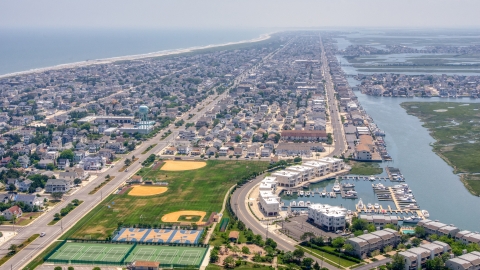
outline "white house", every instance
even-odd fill
[[[297,185],[302,182],[302,177],[300,173],[291,171],[281,170],[272,174],[271,176],[276,178],[279,186],[292,187],[296,186]]]

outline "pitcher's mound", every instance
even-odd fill
[[[129,191],[128,195],[135,196],[148,196],[161,194],[167,191],[169,189],[166,187],[146,186],[134,186],[130,192]]]
[[[193,219],[192,221],[194,220],[198,220],[197,225],[200,225],[204,223],[200,221],[205,217],[206,213],[207,212],[201,211],[176,211],[178,212],[174,212],[164,215],[161,219],[162,222],[176,222],[185,221]]]
[[[162,171],[176,171],[193,170],[201,168],[206,166],[207,164],[206,162],[200,161],[172,161],[168,160],[170,161],[165,161],[165,163],[161,168]]]

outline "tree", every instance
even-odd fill
[[[290,251],[289,251],[285,253],[283,257],[283,260],[287,262],[292,262],[294,260],[294,256],[292,252]]]
[[[93,270],[101,270],[101,268],[99,267],[94,267]]]
[[[323,246],[325,245],[323,237],[314,237],[316,238],[309,240],[314,244],[315,244],[319,246]]]
[[[357,219],[354,220],[352,224],[352,230],[355,231],[362,231],[367,229],[367,225],[368,225],[367,221],[362,219],[357,218]]]
[[[303,242],[304,241],[308,238],[308,241],[311,241],[312,238],[316,238],[315,237],[314,233],[310,232],[306,232],[302,234],[300,238]]]
[[[60,213],[55,213],[54,216],[54,220],[60,220],[61,216]]]
[[[53,163],[49,163],[46,165],[46,169],[52,171],[56,168],[55,167]]]
[[[15,185],[11,183],[10,185],[9,183],[8,189],[11,191],[15,191],[16,190],[16,186]]]
[[[10,254],[15,254],[17,252],[18,246],[14,244],[10,244],[12,245],[7,249],[10,251]]]
[[[393,249],[394,248],[390,245],[386,245],[388,246],[384,247],[384,252],[387,253],[392,251]]]
[[[295,157],[293,161],[296,163],[298,163],[302,161],[302,158],[300,157]]]
[[[74,267],[70,266],[69,265],[68,270],[74,270]]]
[[[370,232],[372,232],[376,231],[376,229],[374,225],[372,224],[368,224],[367,226],[367,230]]]
[[[310,269],[314,261],[312,258],[307,257],[303,259],[302,262],[302,266],[307,269]]]
[[[63,151],[62,151],[59,158],[62,159],[67,159],[71,161],[73,160],[74,156],[74,152],[72,150],[68,149],[67,149]]]
[[[293,257],[297,259],[297,260],[301,260],[302,257],[304,257],[304,251],[302,249],[298,248],[296,249],[295,249],[293,253]]]
[[[411,240],[413,246],[418,247],[420,245],[421,241],[421,239],[419,238],[415,238]]]
[[[343,247],[347,253],[350,253],[354,251],[354,247],[350,244],[345,244]]]
[[[77,177],[74,181],[75,186],[76,185],[80,185],[82,182],[82,180],[78,178]]]
[[[316,263],[315,261],[314,267],[313,265],[314,270],[320,270],[320,266],[317,261]]]
[[[236,256],[237,254],[240,250],[240,249],[237,245],[233,245],[231,248],[232,252],[236,253],[235,254]]]
[[[250,251],[248,247],[247,246],[243,246],[241,252],[242,250],[242,253],[246,255],[246,254],[250,254]]]
[[[274,250],[277,246],[277,243],[272,239],[271,238],[267,238],[265,244],[266,245],[272,247]]]
[[[392,270],[403,270],[405,267],[405,263],[402,257],[397,253],[391,257],[392,261],[388,266],[387,264],[387,269]]]
[[[62,270],[64,269],[60,266],[57,266],[53,269],[56,270]]]
[[[415,229],[415,235],[420,238],[424,238],[426,236],[426,232],[424,228],[420,226],[416,226]]]
[[[132,161],[131,160],[127,158],[127,160],[126,158],[124,162],[125,166],[130,166],[130,165]]]
[[[429,270],[439,270],[444,268],[444,264],[443,260],[439,257],[435,257],[434,259],[427,260],[425,263],[426,269]]]
[[[51,195],[54,200],[61,200],[63,196],[63,193],[61,192],[53,192]]]
[[[235,266],[235,261],[233,257],[232,256],[228,256],[224,259],[223,264],[225,268],[229,268],[233,269]]]
[[[210,254],[210,262],[214,263],[218,261],[219,257],[218,255],[218,251],[217,249],[213,249],[211,253]]]
[[[332,246],[337,249],[342,248],[345,243],[345,239],[342,237],[336,237],[332,242]]]

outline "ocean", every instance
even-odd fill
[[[71,29],[67,30],[51,29],[0,29],[0,75],[45,67],[82,61],[147,53],[159,51],[185,48],[254,39],[263,34],[270,32],[266,29],[228,30],[165,30],[137,30],[129,29],[119,30]]]

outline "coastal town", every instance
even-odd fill
[[[353,56],[387,53],[369,46],[350,46],[340,51],[334,42],[335,33],[298,31],[276,33],[266,40],[169,55],[84,65],[9,76],[0,79],[0,124],[2,135],[0,139],[1,230],[4,238],[0,255],[8,257],[12,269],[27,269],[32,262],[41,269],[74,265],[127,267],[131,269],[187,268],[210,269],[214,267],[234,268],[245,263],[279,269],[419,269],[477,269],[480,265],[480,234],[462,229],[446,221],[439,221],[420,205],[400,168],[392,167],[384,132],[362,106],[356,94],[390,97],[478,97],[480,84],[477,76],[435,75],[357,74],[358,86],[351,86],[336,55]],[[478,51],[478,46],[461,47],[435,46],[420,50],[399,46],[388,46],[388,53],[472,53]],[[32,250],[18,249],[26,239],[36,247]],[[352,173],[357,166],[366,166],[371,173]],[[197,208],[195,195],[207,197]],[[177,211],[148,213],[170,208]],[[189,189],[192,183],[205,189]],[[176,204],[173,199],[191,198]],[[259,249],[252,257],[248,249]],[[100,254],[88,254],[92,248]],[[428,268],[436,264],[446,268]],[[153,208],[136,212],[140,207]],[[244,256],[238,256],[240,247]]]

